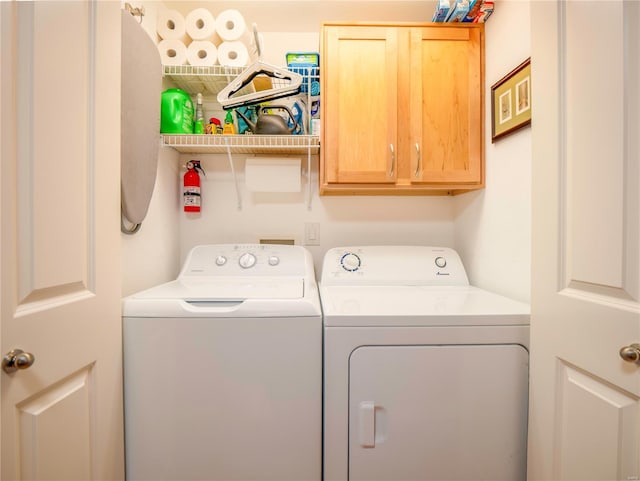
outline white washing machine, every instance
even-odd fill
[[[319,481],[321,477],[322,381],[322,316],[312,260],[307,250],[299,246],[252,245],[208,245],[195,247],[189,254],[177,280],[139,293],[123,301],[126,463],[126,480],[289,481]]]
[[[325,255],[320,286],[324,320],[324,480],[329,481],[440,481],[449,480],[524,481],[526,477],[529,317],[528,305],[470,286],[462,262],[455,251],[447,248],[404,246],[365,246],[330,249]]]

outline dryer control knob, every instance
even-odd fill
[[[440,268],[442,268],[446,267],[447,263],[445,258],[440,256],[435,259],[435,265]]]
[[[221,255],[217,256],[215,260],[215,264],[218,266],[222,266],[226,264],[227,260],[228,259],[224,256]]]
[[[358,255],[351,252],[348,252],[343,255],[340,261],[342,267],[347,271],[352,272],[356,271],[360,268],[361,264],[361,260]]]
[[[254,266],[256,262],[256,256],[250,253],[245,253],[240,256],[238,261],[241,268],[247,269],[250,268]]]

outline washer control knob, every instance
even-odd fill
[[[276,256],[270,256],[268,260],[269,265],[272,266],[276,266],[280,263],[280,259]]]
[[[256,263],[256,256],[251,253],[245,253],[240,256],[238,261],[241,268],[247,269],[253,267]]]
[[[352,272],[356,271],[360,268],[361,264],[361,260],[358,255],[353,253],[349,252],[343,255],[340,261],[342,268],[347,271]]]
[[[226,264],[227,260],[228,259],[224,256],[222,255],[218,255],[215,260],[215,264],[218,266],[222,266]]]
[[[446,260],[444,257],[438,256],[440,257],[436,257],[435,261],[435,265],[439,268],[444,268],[447,264]]]

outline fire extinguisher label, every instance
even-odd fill
[[[200,206],[201,204],[200,188],[196,186],[185,186],[184,191],[184,206]]]
[[[185,196],[184,201],[184,205],[187,206],[200,206],[201,204],[200,197],[198,196]]]

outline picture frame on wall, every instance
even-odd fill
[[[492,143],[501,138],[531,123],[532,100],[531,95],[531,71],[530,58],[528,58],[491,87],[492,121]]]

